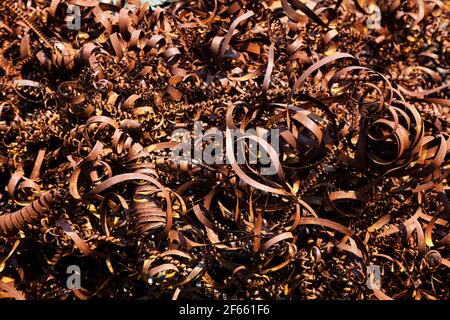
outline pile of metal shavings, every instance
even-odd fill
[[[437,0],[381,1],[308,1],[184,0],[151,9],[148,1],[44,0],[0,1],[0,299],[178,299],[450,299],[450,211],[448,176],[450,171],[449,80],[450,67],[449,2]],[[180,141],[171,134],[179,128],[193,131],[195,121],[202,121],[204,131],[215,127],[225,139],[227,161],[215,165],[199,161],[175,162],[170,154]],[[251,132],[243,143],[249,158],[249,140],[266,150],[275,168],[275,175],[262,175],[263,164],[235,160],[230,131]],[[259,134],[273,129],[279,130],[279,152]],[[80,287],[69,285],[75,269],[80,270]]]

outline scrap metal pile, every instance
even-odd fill
[[[0,298],[31,299],[245,299],[450,299],[450,210],[448,178],[450,166],[449,85],[450,61],[449,2],[436,0],[382,1],[311,1],[183,0],[152,9],[140,0],[99,1],[95,0],[1,0],[0,13]],[[202,132],[214,128],[224,139],[226,161],[211,164],[204,161],[174,161],[171,153],[181,140],[172,132],[182,129],[194,132],[195,123],[201,123]],[[262,174],[265,166],[258,161],[236,161],[233,148],[243,144],[245,160],[250,157],[252,143],[268,154],[275,174]],[[81,287],[70,287],[68,268],[79,269]],[[279,150],[262,136],[268,132],[279,132]],[[255,132],[233,142],[230,131]],[[191,148],[205,147],[208,139],[204,137]]]

